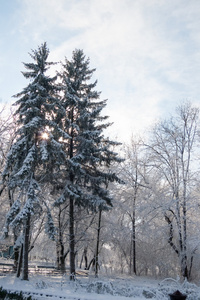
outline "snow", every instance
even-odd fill
[[[88,277],[82,276],[78,276],[76,282],[69,282],[68,275],[62,276],[56,276],[32,275],[29,276],[29,281],[23,281],[13,275],[9,275],[0,277],[0,286],[13,292],[16,291],[22,291],[27,293],[27,295],[32,295],[33,299],[38,300],[50,299],[55,300],[59,299],[80,300],[126,300],[130,299],[139,300],[150,299],[165,300],[169,299],[169,293],[173,293],[177,290],[179,290],[184,294],[188,295],[187,300],[195,300],[200,299],[200,288],[194,284],[186,282],[181,283],[179,280],[170,279],[160,280],[155,280],[150,278],[138,277],[135,276],[131,277],[126,276],[122,277],[108,277],[104,276],[97,278],[89,275]]]

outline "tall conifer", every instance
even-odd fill
[[[59,171],[60,164],[64,162],[65,158],[65,154],[63,151],[62,146],[59,140],[68,138],[68,136],[58,125],[59,119],[65,115],[65,111],[61,105],[57,96],[57,88],[55,83],[56,77],[47,76],[46,73],[52,63],[47,61],[49,53],[46,43],[43,43],[37,50],[33,50],[30,55],[34,62],[32,63],[24,63],[26,70],[23,74],[26,79],[30,80],[28,86],[15,96],[18,100],[16,101],[17,109],[16,114],[18,121],[18,127],[17,138],[8,155],[6,166],[3,173],[3,179],[7,184],[10,190],[15,192],[17,195],[13,205],[10,210],[7,216],[7,228],[12,227],[23,227],[23,274],[22,279],[28,280],[28,259],[31,218],[37,208],[42,207],[41,188],[41,184],[46,181],[50,181],[53,175]]]
[[[89,68],[89,59],[86,59],[82,50],[74,50],[71,62],[66,59],[63,65],[63,70],[60,75],[62,80],[62,86],[64,93],[62,104],[66,111],[66,118],[64,122],[64,127],[71,138],[65,143],[67,158],[67,162],[65,175],[66,179],[65,183],[65,187],[62,194],[55,204],[59,205],[69,200],[69,214],[70,224],[69,228],[70,246],[70,267],[71,279],[73,279],[75,274],[75,246],[74,223],[74,205],[76,205],[92,209],[92,210],[105,209],[112,205],[112,199],[107,188],[109,182],[120,181],[119,179],[109,168],[112,162],[121,161],[117,154],[111,150],[119,143],[111,141],[103,135],[103,130],[112,124],[104,122],[109,118],[101,115],[102,110],[106,105],[106,100],[100,101],[100,93],[94,90],[96,86],[97,82],[91,83],[90,80],[95,70]]]

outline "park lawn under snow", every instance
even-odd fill
[[[117,277],[113,278],[100,276],[97,280],[93,277],[78,277],[75,282],[70,282],[68,276],[58,277],[60,276],[53,277],[41,275],[32,275],[29,277],[29,281],[23,281],[13,275],[8,275],[4,277],[0,277],[0,286],[11,291],[19,291],[26,292],[26,295],[32,295],[34,299],[48,299],[55,300],[59,299],[80,300],[124,300],[130,299],[139,300],[150,299],[165,300],[169,299],[168,294],[178,290],[188,295],[187,300],[200,300],[200,289],[197,285],[186,282],[181,283],[177,280],[169,279],[159,280],[155,280],[142,277]]]

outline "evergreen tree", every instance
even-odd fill
[[[43,43],[37,50],[33,50],[30,55],[34,62],[32,63],[24,63],[24,67],[28,70],[22,73],[31,82],[23,90],[23,91],[14,96],[19,99],[15,103],[18,107],[16,113],[18,124],[17,138],[8,155],[6,165],[3,174],[3,180],[8,186],[10,191],[14,191],[17,196],[10,210],[7,215],[7,220],[6,227],[20,228],[23,227],[23,274],[22,279],[28,280],[28,256],[29,248],[31,219],[37,209],[47,206],[43,205],[44,197],[41,196],[42,183],[54,180],[58,173],[61,165],[65,160],[65,156],[60,139],[67,139],[68,136],[58,125],[60,118],[64,116],[65,112],[57,96],[56,77],[47,76],[46,73],[52,63],[47,61],[49,53],[46,43]],[[48,224],[52,225],[49,219],[51,215],[48,211]]]
[[[62,194],[54,205],[60,205],[69,200],[69,212],[70,268],[71,280],[75,275],[75,245],[74,222],[74,205],[76,205],[91,209],[95,211],[100,209],[102,210],[112,206],[112,199],[107,188],[109,182],[120,181],[118,177],[108,169],[112,162],[120,162],[121,160],[116,153],[112,151],[112,148],[119,144],[104,137],[103,130],[112,124],[104,122],[109,117],[101,115],[101,111],[106,105],[106,101],[100,101],[100,93],[94,90],[96,86],[97,82],[89,83],[95,69],[89,69],[89,59],[86,59],[82,50],[75,50],[71,61],[65,59],[65,63],[62,65],[63,69],[60,75],[62,81],[63,95],[62,104],[66,111],[66,117],[63,122],[63,126],[71,138],[65,144],[65,149],[67,157],[65,169],[65,173],[66,183]]]

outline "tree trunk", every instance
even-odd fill
[[[133,209],[132,220],[132,256],[133,254],[132,259],[132,270],[135,275],[136,275],[136,232],[135,215],[135,203],[136,199],[135,198],[137,197],[134,197]]]
[[[87,248],[84,248],[84,255],[83,253],[85,262],[85,268],[83,269],[87,270],[88,266],[88,262],[87,253]]]
[[[18,263],[19,259],[19,248],[15,248],[17,249],[14,248],[14,258],[13,268],[14,272],[17,272]]]
[[[69,241],[70,261],[70,280],[75,280],[75,242],[74,223],[74,201],[73,197],[70,197],[69,202],[70,200],[69,209]],[[71,130],[71,137],[69,151],[69,155],[70,159],[72,159],[74,155],[74,130],[72,125]],[[69,119],[71,120],[71,124],[73,124],[74,120],[74,110],[73,107],[69,113]],[[73,185],[74,177],[73,173],[70,173],[70,180]]]
[[[94,263],[95,273],[95,277],[98,277],[99,261],[99,249],[100,237],[101,221],[102,210],[100,208],[99,213],[98,226],[97,233],[97,237],[96,250]]]
[[[183,270],[183,277],[187,279],[188,279],[188,270],[187,253],[187,213],[186,196],[186,182],[184,179],[184,192],[183,209]]]
[[[19,255],[19,250],[20,252],[19,248],[13,248],[14,254],[14,264],[13,268],[14,272],[17,272],[18,267]],[[14,202],[13,198],[13,194],[10,189],[8,189],[8,193],[10,208],[11,208]],[[18,229],[16,227],[14,230],[14,243],[15,243],[19,235]],[[1,192],[0,190],[0,194],[1,196]],[[4,185],[3,188],[5,187]]]
[[[57,267],[64,275],[65,271],[65,260],[64,251],[63,236],[62,232],[61,217],[61,211],[59,207],[59,212],[58,216],[59,220],[59,224],[58,228],[59,232],[58,239],[56,245],[57,261]]]
[[[17,272],[16,276],[19,277],[20,277],[21,270],[22,264],[23,249],[23,244],[21,244],[20,253],[19,254],[17,268]]]
[[[87,270],[88,268],[88,264],[87,251],[87,247],[85,247],[81,258],[80,264],[80,268],[82,268],[83,259],[84,259],[85,265],[84,269]]]
[[[94,266],[95,262],[94,264],[95,260],[95,257],[93,257],[90,262],[87,268],[87,270],[90,270],[91,265]]]
[[[25,228],[24,233],[24,238],[23,255],[23,267],[22,280],[28,280],[28,262],[29,246],[29,241],[30,225],[30,214],[28,214],[24,224]]]
[[[13,266],[14,272],[17,272],[19,258],[20,252],[20,248],[18,247],[14,248],[16,247],[13,247],[14,255],[14,261]],[[14,245],[18,237],[18,234],[16,234],[16,229],[14,229]]]
[[[74,226],[74,201],[72,197],[70,197],[69,215],[70,222],[69,227],[69,239],[70,257],[70,280],[74,280],[75,278],[75,243]]]
[[[57,261],[57,268],[59,271],[60,269],[63,274],[64,274],[66,270],[65,265],[64,247],[63,243],[60,241],[58,241],[56,245]]]

